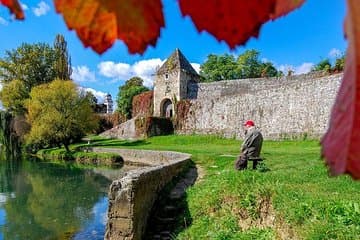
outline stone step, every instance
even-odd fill
[[[176,219],[173,217],[160,217],[158,216],[157,215],[156,220],[160,222],[160,224],[163,223],[167,223],[174,222]]]
[[[155,235],[154,235],[149,239],[156,240],[161,240],[161,235],[157,234]]]
[[[166,205],[163,209],[166,211],[173,211],[177,210],[177,207],[176,207],[172,205]]]
[[[170,236],[171,232],[169,231],[163,231],[161,232],[160,233],[160,234],[162,238],[162,239],[166,237],[170,237],[171,235]]]
[[[184,195],[184,191],[180,190],[177,190],[175,189],[170,193],[169,197],[171,200],[175,200],[179,199]]]

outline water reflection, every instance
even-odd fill
[[[23,161],[0,161],[0,239],[78,239],[103,239],[106,221],[106,212],[108,200],[107,195],[110,180],[101,175],[95,173],[91,170],[84,170],[77,168],[72,165],[63,165],[39,162]]]

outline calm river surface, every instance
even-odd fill
[[[107,193],[111,180],[109,179],[119,174],[123,170],[89,169],[80,169],[72,165],[46,163],[44,162],[22,161],[0,161],[0,240],[18,240],[61,239],[74,239],[78,240],[89,239],[103,239],[106,225],[108,200]],[[105,178],[104,175],[110,175]]]

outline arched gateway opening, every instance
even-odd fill
[[[161,117],[171,118],[173,115],[173,105],[170,99],[165,99],[162,101],[161,108]]]

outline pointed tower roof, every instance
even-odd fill
[[[164,74],[170,72],[174,70],[184,70],[189,73],[194,75],[198,75],[198,74],[191,65],[182,53],[177,47],[174,52],[171,55],[165,62],[157,71],[156,73],[157,75]]]

